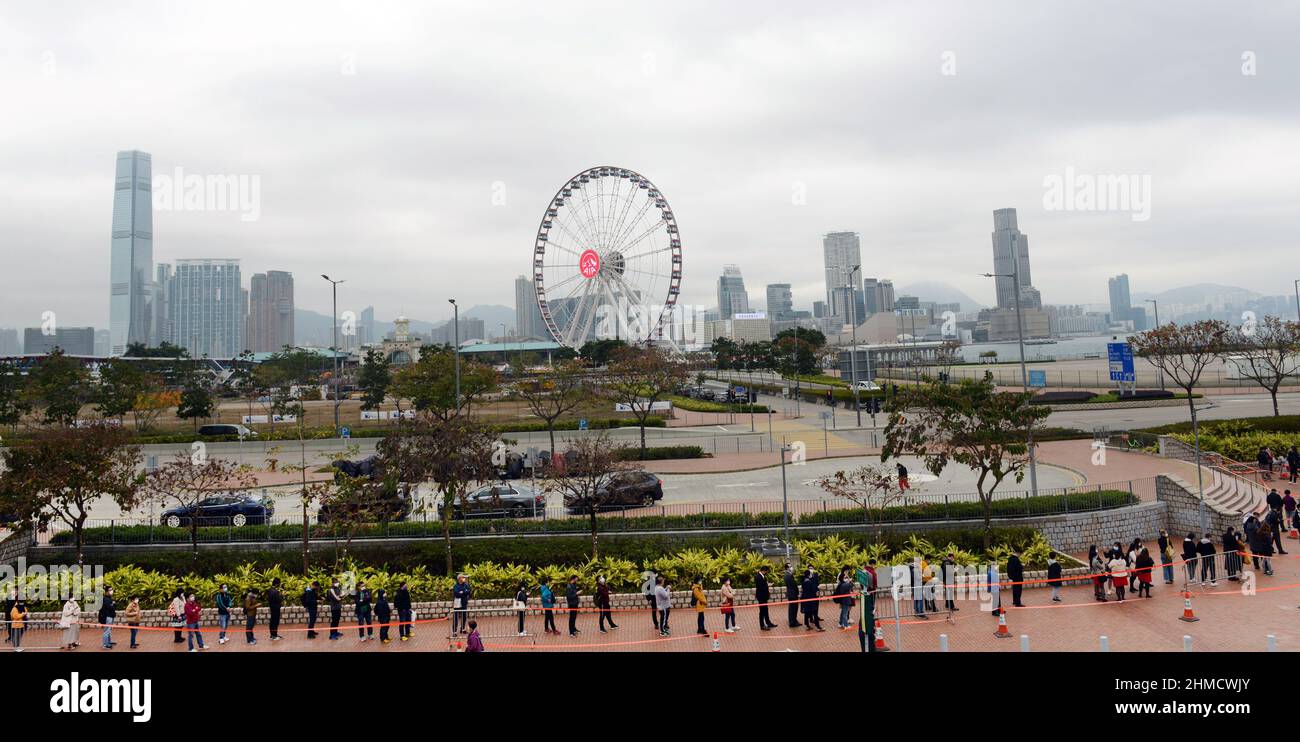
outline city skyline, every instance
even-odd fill
[[[112,9],[91,7],[72,20],[33,5],[10,13],[10,64],[0,75],[24,112],[1,144],[12,201],[0,224],[17,249],[6,253],[6,274],[32,277],[0,291],[0,325],[36,326],[45,310],[71,326],[109,326],[103,294],[109,156],[134,147],[152,153],[154,176],[260,176],[258,218],[233,210],[189,210],[178,204],[154,214],[154,258],[214,255],[240,259],[247,268],[343,276],[339,309],[447,320],[449,295],[466,304],[508,304],[511,278],[528,270],[529,249],[545,204],[561,178],[593,163],[616,162],[639,168],[663,188],[681,222],[686,272],[681,303],[709,306],[720,266],[740,261],[755,283],[790,282],[797,307],[825,294],[816,254],[820,234],[837,227],[863,234],[863,275],[891,276],[897,286],[940,279],[992,306],[987,257],[987,213],[1011,205],[1034,236],[1035,286],[1054,303],[1104,303],[1104,279],[1122,270],[1152,290],[1213,280],[1271,294],[1289,293],[1290,278],[1214,261],[1223,250],[1248,251],[1267,264],[1286,260],[1298,223],[1293,207],[1300,188],[1284,175],[1298,159],[1293,69],[1299,55],[1285,31],[1294,8],[1201,6],[1204,25],[1155,38],[1147,30],[1170,23],[1174,12],[1148,6],[1110,15],[1083,8],[1031,8],[994,3],[984,8],[947,4],[953,23],[936,31],[923,9],[824,8],[815,13],[773,6],[740,18],[722,9],[696,10],[698,30],[726,24],[739,42],[717,47],[673,39],[671,22],[655,9],[611,9],[604,34],[579,33],[540,8],[400,10],[368,25],[365,12],[322,12],[319,25],[287,41],[271,27],[298,14],[292,6],[266,11],[267,27],[235,28],[236,13],[198,9],[185,25],[146,12],[125,23]],[[1151,174],[1151,218],[1135,222],[1127,212],[1046,209],[1044,182],[1071,169],[1096,175]],[[199,55],[213,63],[181,72],[119,45],[135,32],[155,40],[153,50]],[[794,114],[850,90],[871,92],[824,120]],[[328,312],[329,286],[306,282],[298,290],[298,305]],[[559,68],[581,80],[555,101],[546,77]],[[992,110],[985,103],[1010,80],[1024,93]],[[1249,49],[1260,58],[1258,75],[1243,76],[1241,54]],[[446,28],[437,44],[419,44],[416,28]],[[1117,43],[1135,48],[1121,60],[1095,54]],[[701,115],[685,121],[673,111],[698,103]],[[1013,55],[998,39],[1010,30],[1020,39]],[[488,34],[472,41],[456,31],[471,26]],[[541,53],[538,38],[556,39],[554,52]],[[955,75],[944,75],[944,53],[951,51]],[[573,133],[572,109],[589,111]],[[1069,27],[1069,36],[1030,31]],[[415,87],[422,96],[389,95]],[[79,123],[94,109],[95,127]]]

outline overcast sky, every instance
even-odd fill
[[[835,229],[861,232],[866,276],[947,282],[992,305],[990,233],[994,208],[1015,207],[1030,243],[1033,278],[1046,303],[1104,302],[1107,276],[1127,271],[1135,292],[1213,281],[1281,295],[1300,274],[1300,44],[1300,7],[1295,3],[974,2],[814,3],[456,3],[315,2],[9,3],[0,13],[0,77],[5,105],[0,133],[1,326],[35,326],[49,309],[65,324],[107,326],[114,153],[131,147],[152,153],[155,176],[175,172],[259,176],[259,218],[246,222],[238,212],[156,211],[153,258],[238,257],[245,275],[273,268],[295,272],[298,306],[328,312],[329,287],[317,274],[341,277],[340,310],[374,304],[379,316],[446,317],[447,302],[513,304],[513,278],[527,270],[539,218],[553,192],[573,173],[600,163],[632,168],[651,178],[664,192],[682,229],[685,302],[712,305],[722,264],[738,262],[757,306],[766,283],[791,282],[802,308],[823,297],[821,234]],[[1128,211],[1080,212],[1044,208],[1045,179],[1070,169],[1081,174],[1150,176],[1150,219],[1137,222]]]

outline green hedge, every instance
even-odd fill
[[[695,459],[709,457],[699,445],[674,445],[672,446],[661,446],[647,447],[643,456],[639,448],[631,447],[620,449],[618,455],[619,460],[657,460],[680,459]]]

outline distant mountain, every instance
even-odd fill
[[[1216,308],[1231,305],[1243,305],[1263,297],[1260,293],[1239,287],[1210,283],[1198,284],[1170,289],[1154,294],[1147,292],[1133,292],[1132,297],[1134,305],[1154,297],[1161,305],[1180,306],[1203,306],[1208,305]]]
[[[501,324],[504,323],[508,331],[513,331],[516,323],[516,314],[514,308],[501,305],[477,305],[468,309],[461,309],[461,316],[479,319],[484,322],[484,332],[490,337],[495,337],[501,335]]]
[[[963,312],[973,312],[986,307],[950,284],[932,281],[913,283],[896,291],[895,296],[907,295],[916,296],[922,301],[930,301],[938,303],[959,303]]]

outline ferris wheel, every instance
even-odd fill
[[[542,218],[535,242],[533,263],[535,291],[541,315],[555,342],[576,349],[591,339],[618,338],[635,345],[657,339],[679,296],[682,259],[679,231],[671,209],[661,192],[646,177],[625,168],[604,166],[587,169],[569,179],[553,197]]]

